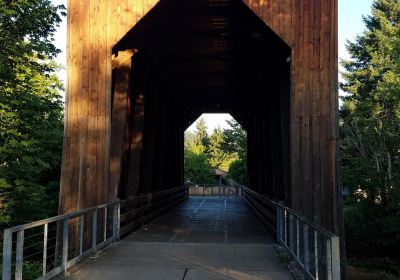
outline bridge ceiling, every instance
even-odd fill
[[[140,53],[146,53],[157,67],[163,71],[166,78],[174,90],[174,98],[181,108],[187,114],[189,119],[193,118],[201,112],[235,111],[239,115],[237,107],[242,108],[261,97],[259,91],[251,91],[262,80],[266,93],[273,88],[268,83],[274,83],[277,79],[275,74],[279,64],[287,64],[286,60],[290,53],[290,48],[271,30],[244,4],[240,1],[231,0],[199,1],[181,1],[165,0],[159,2],[137,25],[128,32],[114,48],[115,53],[128,49],[138,49]]]

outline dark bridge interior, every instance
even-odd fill
[[[225,112],[231,114],[248,132],[248,176],[249,186],[256,191],[278,200],[284,200],[290,205],[290,48],[269,28],[240,1],[231,0],[187,1],[161,0],[136,26],[129,31],[113,49],[114,54],[130,49],[137,51],[132,58],[129,81],[130,85],[128,98],[127,133],[119,183],[119,198],[126,198],[183,185],[183,137],[185,129],[204,112]],[[118,88],[118,80],[114,74],[114,88]]]

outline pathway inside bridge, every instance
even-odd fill
[[[273,246],[273,238],[263,227],[242,200],[236,198],[192,197],[183,203],[164,215],[156,219],[141,229],[125,238],[116,245],[101,252],[99,256],[71,269],[69,279],[81,279],[94,280],[111,279],[157,280],[161,279],[174,280],[190,279],[194,280],[235,279],[239,280],[256,279],[262,279],[279,280],[292,279],[284,265],[280,263]]]

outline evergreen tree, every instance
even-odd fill
[[[0,157],[0,203],[1,207],[0,220],[0,226],[4,227],[46,217],[57,213],[58,196],[62,143],[63,123],[63,106],[61,97],[62,84],[54,73],[59,68],[52,60],[59,52],[53,44],[53,37],[56,26],[60,23],[64,8],[63,6],[53,6],[49,0],[14,0],[12,1],[0,1]]]
[[[184,146],[185,150],[193,150],[193,148],[195,145],[195,139],[196,135],[193,132],[189,131],[185,131],[184,136]]]
[[[375,257],[393,257],[400,249],[400,217],[400,155],[400,0],[375,0],[372,7],[372,15],[364,18],[366,29],[363,34],[357,37],[355,42],[349,42],[347,47],[352,59],[342,62],[345,72],[343,76],[346,81],[340,86],[347,93],[343,100],[343,105],[340,111],[340,127],[343,179],[343,184],[351,189],[351,199],[356,203],[346,212],[346,235],[348,252],[350,256]]]
[[[185,157],[184,155],[185,162],[184,166],[185,182],[195,184],[209,184],[213,182],[213,177],[211,171],[212,168],[208,161],[206,154],[198,154],[193,152],[189,150],[185,150]]]
[[[237,153],[240,159],[247,160],[247,134],[246,132],[237,121],[233,120],[228,120],[227,122],[230,127],[229,129],[225,129],[223,132],[224,141],[222,147],[225,152],[230,153]]]
[[[396,0],[379,0],[374,2],[371,16],[364,19],[367,29],[361,36],[357,37],[356,42],[347,44],[352,60],[342,62],[345,69],[344,78],[346,82],[342,85],[342,89],[349,94],[343,100],[343,106],[341,110],[341,131],[343,136],[342,147],[344,154],[343,161],[345,186],[352,186],[354,190],[361,190],[359,199],[366,199],[373,203],[382,203],[386,205],[393,197],[393,188],[399,184],[400,160],[399,156],[400,142],[400,78],[399,74],[400,60],[397,50],[400,44],[400,2]]]
[[[241,184],[247,184],[247,135],[246,131],[242,128],[240,124],[234,120],[227,122],[231,128],[224,130],[223,135],[224,136],[223,149],[226,153],[236,154],[238,156],[229,164],[229,176],[235,181]]]
[[[200,118],[196,125],[196,130],[194,140],[194,144],[192,148],[193,152],[198,154],[207,153],[208,151],[209,143],[209,139],[207,131],[207,127],[204,119]]]
[[[221,128],[216,128],[211,136],[210,135],[209,142],[209,147],[208,151],[209,157],[209,161],[212,167],[218,169],[220,169],[224,163],[227,156],[227,154],[223,149],[222,151],[222,146],[224,141],[223,134]]]

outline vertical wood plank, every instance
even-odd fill
[[[291,124],[291,160],[292,206],[308,215],[312,212],[321,213],[321,217],[310,217],[327,224],[337,223],[338,215],[337,211],[332,211],[338,204],[336,139],[337,95],[337,1],[323,0],[304,1],[286,0],[245,0],[246,4],[270,27],[292,47]],[[68,75],[67,86],[63,159],[60,200],[60,212],[66,212],[90,205],[101,203],[111,199],[109,185],[109,162],[111,102],[111,48],[124,34],[154,6],[156,0],[92,0],[88,1],[68,1],[68,10],[67,71]],[[258,178],[260,183],[267,178]]]

